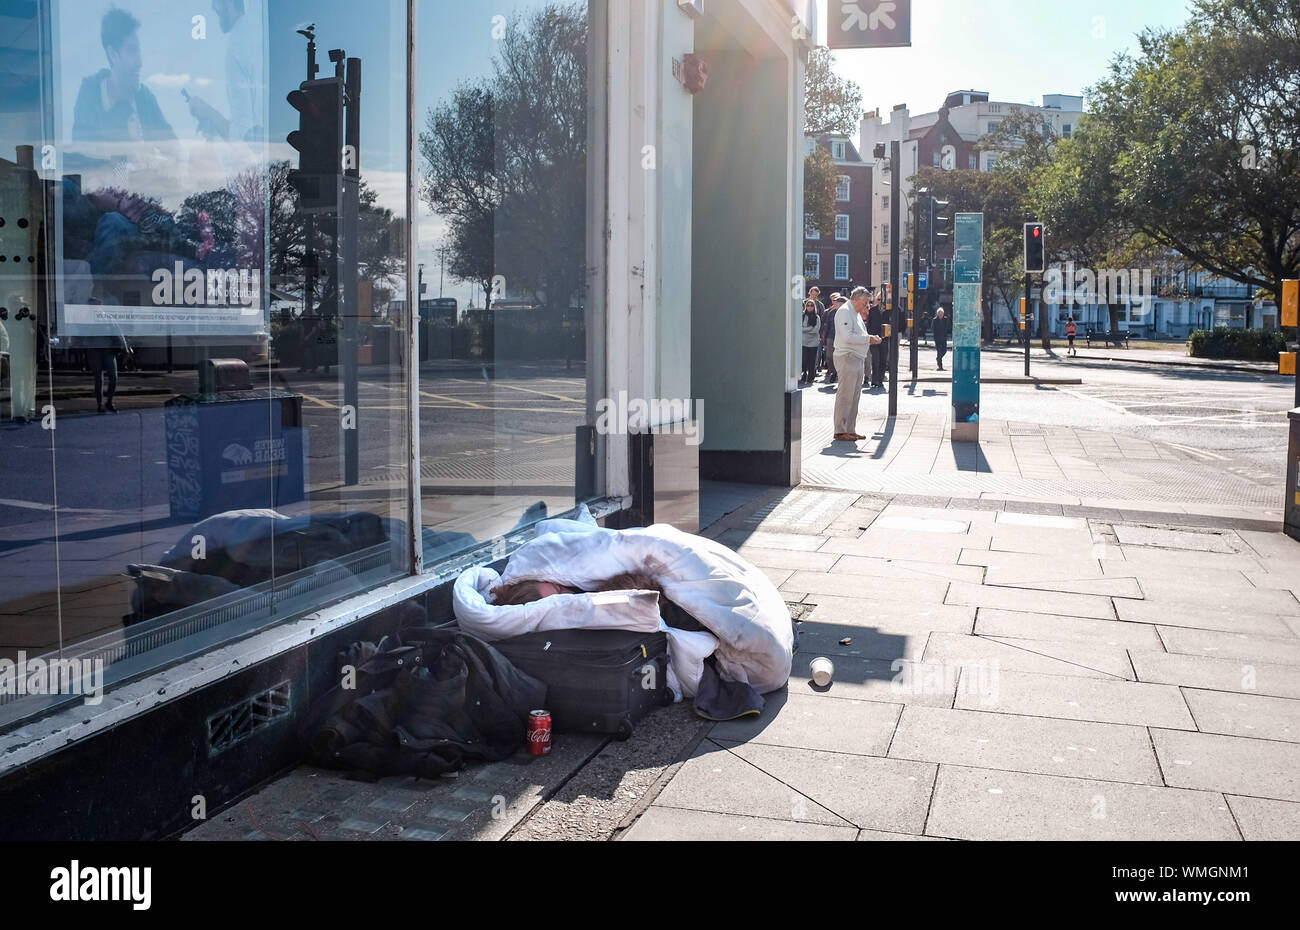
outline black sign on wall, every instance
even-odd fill
[[[828,0],[829,18],[827,25],[827,45],[833,49],[911,47],[912,0]]]

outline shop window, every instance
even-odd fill
[[[163,0],[38,0],[6,5],[0,43],[0,80],[6,88],[0,143],[1,238],[6,251],[17,243],[28,260],[5,271],[3,323],[11,359],[0,392],[0,443],[8,472],[25,476],[1,504],[0,659],[57,654],[101,671],[106,686],[410,573],[407,369],[407,174],[406,1],[382,0],[356,5],[289,0],[249,0],[185,7]],[[300,116],[339,99],[331,48],[352,88],[345,118]],[[291,101],[307,73],[307,23],[319,47],[319,82]],[[0,694],[0,728],[32,712],[31,700]]]

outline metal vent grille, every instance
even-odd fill
[[[255,695],[235,706],[210,717],[207,721],[209,754],[216,755],[244,741],[258,731],[288,714],[290,707],[290,683],[286,681],[266,691]]]

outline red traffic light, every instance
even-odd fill
[[[1033,234],[1034,238],[1041,238],[1042,232],[1042,228],[1035,226],[1033,229]]]

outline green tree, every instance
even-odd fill
[[[1089,129],[1098,136],[1097,148],[1116,152],[1114,163],[1089,162],[1089,169],[1103,176],[1087,183],[1114,187],[1115,201],[1125,221],[1153,244],[1172,249],[1211,273],[1277,294],[1282,280],[1300,275],[1300,40],[1300,0],[1195,0],[1190,21],[1178,30],[1148,30],[1141,35],[1139,55],[1118,57],[1107,76],[1091,92],[1095,113]]]
[[[822,237],[832,237],[835,231],[837,206],[838,170],[829,152],[818,144],[812,154],[806,157],[804,167],[804,208],[809,230],[817,229]]]
[[[814,136],[826,133],[847,136],[857,132],[863,113],[861,88],[854,82],[834,73],[835,60],[833,52],[827,48],[815,48],[810,55],[806,71],[805,100],[805,134]]]

